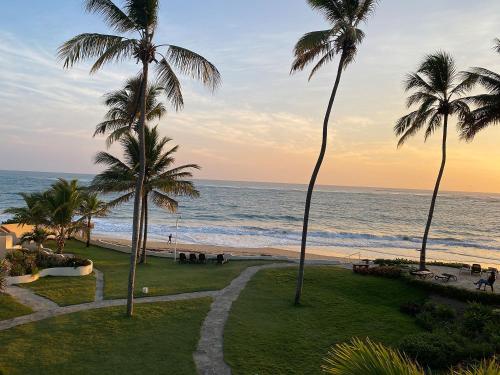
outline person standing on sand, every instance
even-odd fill
[[[168,243],[171,244],[172,242],[172,234],[169,234],[168,239]]]

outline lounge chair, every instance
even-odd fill
[[[206,255],[202,253],[201,252],[198,256],[198,262],[201,264],[206,264],[207,262]]]
[[[189,256],[189,263],[195,264],[196,262],[197,264],[197,259],[196,254],[192,253],[190,253]]]
[[[457,281],[457,276],[452,274],[447,273],[443,273],[443,274],[434,276],[435,280],[440,280],[445,282],[449,282],[450,280]]]
[[[223,265],[224,264],[228,262],[230,260],[224,255],[226,254],[218,254],[217,257],[217,264]]]
[[[182,263],[187,263],[187,258],[185,253],[180,253],[179,256],[179,263],[184,264]]]
[[[480,264],[473,264],[471,268],[471,274],[481,274],[482,269]]]

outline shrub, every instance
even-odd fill
[[[8,265],[6,260],[0,260],[0,293],[4,292],[6,285],[6,278],[8,274],[8,272],[10,268]]]
[[[379,258],[381,259],[375,259],[373,263],[382,266],[399,266],[404,265],[417,264],[417,262],[415,261],[403,258],[389,259],[383,259]]]
[[[399,267],[391,266],[378,266],[380,267],[363,268],[359,268],[354,272],[364,275],[369,275],[390,278],[400,278],[402,275],[402,271]]]
[[[26,274],[26,270],[23,264],[21,263],[12,263],[10,271],[10,276],[22,276]]]
[[[411,316],[415,316],[422,311],[422,305],[418,303],[410,302],[408,302],[401,305],[400,306],[400,311]]]
[[[460,348],[456,342],[450,337],[446,335],[426,332],[419,334],[415,334],[407,336],[400,342],[399,349],[416,360],[422,365],[437,369],[443,369],[455,364],[459,359]]]
[[[499,317],[494,316],[492,309],[488,307],[478,303],[470,303],[468,307],[465,311],[463,315],[463,320],[462,324],[463,328],[465,334],[471,336],[479,336],[483,334],[486,324],[489,323],[495,325],[495,321],[497,321]]]

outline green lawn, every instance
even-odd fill
[[[30,308],[19,303],[9,295],[0,293],[0,321],[13,318],[19,316],[26,315],[32,313],[32,311]]]
[[[0,371],[7,375],[28,374],[161,374],[192,375],[196,373],[192,355],[196,348],[202,322],[209,309],[210,298],[186,301],[136,305],[134,319],[125,318],[123,306],[75,313],[21,326],[0,332]]]
[[[96,280],[93,274],[80,277],[47,277],[41,278],[35,282],[27,284],[22,284],[18,286],[30,289],[37,294],[49,299],[61,306],[79,304],[94,301]]]
[[[232,261],[222,266],[212,264],[202,265],[177,264],[171,259],[148,257],[148,263],[137,267],[136,286],[136,296],[143,296],[141,291],[144,286],[149,287],[149,295],[162,295],[211,290],[219,290],[226,286],[246,268],[250,266],[267,263],[266,261]],[[104,273],[104,279],[105,289],[104,293],[105,299],[126,298],[130,255],[94,246],[87,248],[83,243],[76,241],[67,241],[65,252],[91,259],[97,269]],[[77,281],[68,279],[69,284]]]
[[[301,307],[293,307],[293,302],[296,273],[296,269],[282,269],[261,271],[251,280],[238,299],[233,305],[225,331],[225,359],[232,368],[235,375],[298,374],[321,374],[320,367],[324,356],[333,344],[346,341],[355,336],[362,338],[368,337],[390,345],[398,342],[402,336],[420,331],[412,318],[399,312],[399,305],[404,302],[425,299],[425,293],[396,280],[356,275],[347,270],[329,267],[307,267]]]

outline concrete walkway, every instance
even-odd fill
[[[47,310],[51,310],[59,307],[56,303],[50,300],[36,294],[32,290],[12,285],[5,288],[5,292],[13,297],[20,303],[31,308],[35,312]]]
[[[98,301],[103,301],[104,299],[104,277],[103,273],[95,268],[93,270],[95,274],[96,281],[95,298],[96,303]]]
[[[117,299],[113,300],[107,300],[75,305],[60,307],[57,304],[55,308],[49,309],[41,310],[31,314],[6,320],[0,321],[0,331],[1,331],[25,324],[40,321],[49,318],[73,313],[88,310],[119,306],[123,306],[127,304],[127,299]],[[134,299],[135,304],[178,301],[208,297],[215,297],[221,292],[217,291],[208,291],[204,292],[197,292],[163,296],[138,298]]]
[[[248,282],[257,272],[263,269],[291,267],[296,266],[295,264],[285,263],[250,267],[245,270],[225,288],[217,295],[205,320],[202,327],[200,341],[199,339],[197,350],[193,355],[197,370],[199,375],[231,375],[231,368],[225,363],[223,349],[224,329],[232,304],[237,298]]]

